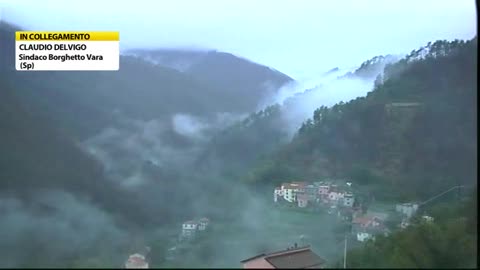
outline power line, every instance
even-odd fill
[[[458,188],[462,188],[466,186],[463,185],[458,185],[460,186],[455,186],[433,197],[432,197],[425,201],[419,204],[418,206],[420,206],[424,205],[429,202],[449,192],[453,190]]]
[[[346,269],[347,252],[347,235],[345,232],[345,238],[344,253],[344,267],[342,268]]]

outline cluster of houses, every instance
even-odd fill
[[[336,206],[353,207],[354,201],[354,196],[350,189],[351,183],[347,182],[347,187],[341,187],[330,182],[325,182],[316,182],[312,183],[304,182],[297,182],[283,183],[281,186],[274,189],[274,202],[276,203],[282,201],[290,203],[295,203],[298,207],[303,208],[307,207],[316,203],[319,204],[329,205],[333,207]]]
[[[338,217],[347,222],[351,223],[352,227],[351,232],[356,235],[357,240],[362,242],[373,237],[375,234],[387,232],[384,225],[385,215],[369,212],[365,215],[359,206],[355,204],[355,198],[351,188],[351,183],[347,182],[342,186],[325,181],[311,183],[303,182],[297,182],[283,183],[280,187],[276,187],[274,191],[274,203],[285,202],[295,204],[300,208],[316,205],[327,207],[329,214],[337,213]]]
[[[382,233],[386,235],[391,232],[385,225],[385,221],[387,218],[389,216],[381,213],[375,213],[368,211],[367,215],[354,217],[352,221],[352,232],[356,234],[358,241],[364,241],[370,239],[374,239],[376,235]],[[417,213],[419,208],[419,204],[415,203],[403,203],[395,205],[395,212],[402,214],[402,220],[399,226],[402,229],[404,229],[411,225],[410,222],[412,217]],[[433,222],[434,218],[430,216],[426,215],[420,216],[420,220],[424,222]]]
[[[369,239],[373,239],[375,235],[382,234],[386,235],[391,232],[385,225],[388,215],[379,212],[375,213],[371,211],[362,211],[358,203],[355,205],[355,197],[352,191],[351,183],[347,181],[345,185],[339,185],[331,181],[323,181],[310,183],[306,182],[295,181],[282,184],[274,189],[274,203],[283,203],[293,204],[300,208],[304,208],[312,206],[322,206],[327,207],[329,214],[335,213],[343,220],[351,223],[351,232],[355,235],[357,240],[362,242]],[[413,203],[404,203],[395,205],[395,210],[403,215],[403,220],[399,227],[404,228],[408,226],[410,218],[417,212],[419,204]],[[432,221],[431,217],[426,216],[422,218],[427,221]]]
[[[355,197],[352,191],[351,183],[347,181],[345,185],[339,185],[332,181],[325,181],[309,183],[307,182],[293,181],[295,182],[284,183],[274,189],[274,203],[286,203],[295,205],[300,208],[304,208],[312,206],[322,206],[327,207],[329,214],[335,213],[344,221],[351,223],[351,232],[355,235],[357,240],[362,242],[370,239],[374,239],[375,235],[382,234],[386,235],[390,233],[389,228],[385,225],[388,215],[384,213],[368,211],[362,211],[359,203],[355,203]],[[401,214],[403,218],[399,227],[403,229],[409,226],[411,218],[417,213],[419,206],[417,203],[403,203],[395,205],[395,211]],[[428,216],[422,216],[421,219],[427,222],[433,222],[433,218]]]

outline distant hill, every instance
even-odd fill
[[[153,49],[149,50],[145,49],[133,49],[120,53],[123,55],[140,57],[145,60],[157,65],[174,69],[181,72],[186,72],[193,66],[204,60],[208,54],[216,51],[212,50],[186,49],[172,49],[167,48],[163,49]]]
[[[240,107],[245,111],[250,112],[258,108],[259,101],[273,94],[283,85],[293,80],[293,79],[282,73],[273,69],[236,56],[229,53],[214,51],[216,50],[185,50],[167,49],[145,50],[138,49],[127,51],[126,54],[138,56],[146,60],[158,65],[175,69],[190,75],[207,85],[211,85],[221,89],[229,94],[228,100]]]
[[[384,56],[380,55],[372,58],[368,60],[363,62],[355,71],[347,73],[343,76],[350,77],[354,76],[366,79],[374,79],[380,72],[381,74],[386,65],[399,61],[401,57],[392,55],[388,55]]]
[[[0,53],[2,64],[2,70],[8,73],[5,78],[18,88],[15,92],[19,101],[25,104],[27,109],[34,114],[41,114],[48,118],[75,137],[84,138],[96,133],[112,121],[112,113],[120,111],[131,117],[148,120],[154,118],[170,120],[175,113],[185,113],[203,117],[208,117],[218,112],[239,113],[247,113],[260,102],[261,95],[250,95],[236,88],[223,87],[221,83],[215,83],[211,80],[201,80],[192,74],[182,72],[169,68],[156,65],[142,59],[129,56],[122,56],[120,62],[120,70],[116,72],[18,72],[14,71],[14,31],[19,28],[3,22],[0,26],[0,36],[1,40]],[[218,73],[219,81],[227,82],[228,78]],[[251,73],[258,73],[255,64],[247,64],[254,69]],[[244,76],[249,76],[245,69]],[[246,78],[244,85],[249,85]],[[250,85],[244,88],[250,90]]]
[[[82,142],[108,128],[121,126],[117,121],[120,111],[125,121],[132,119],[139,119],[145,122],[155,119],[166,126],[172,121],[172,117],[178,113],[190,114],[207,118],[219,112],[234,112],[239,110],[234,106],[221,101],[225,100],[224,92],[199,82],[191,76],[172,69],[156,66],[144,60],[127,56],[121,58],[121,69],[117,72],[20,72],[14,71],[14,31],[19,28],[3,22],[0,26],[0,57],[2,71],[0,75],[0,182],[0,193],[9,193],[29,203],[37,190],[64,190],[76,196],[85,196],[109,213],[113,213],[122,220],[145,226],[151,221],[157,225],[172,221],[172,215],[178,218],[173,209],[166,207],[146,207],[141,193],[125,189],[108,177],[102,164],[82,148]],[[162,187],[172,185],[167,189],[155,190],[157,195],[178,187],[178,179],[161,173],[156,175],[163,183]],[[171,141],[180,136],[171,130],[165,130],[161,137],[170,137],[169,145],[173,147]],[[164,200],[172,201],[185,199],[180,195],[173,198],[161,196]],[[183,213],[189,213],[186,206]],[[175,180],[166,182],[165,178]]]
[[[147,120],[156,118],[169,120],[174,114],[185,113],[205,117],[221,112],[244,114],[255,110],[264,97],[291,79],[281,73],[226,53],[210,52],[189,52],[174,50],[152,53],[157,60],[162,55],[166,57],[164,63],[185,59],[194,63],[186,72],[177,71],[172,64],[156,65],[147,59],[130,56],[121,56],[119,72],[18,72],[14,71],[14,32],[19,28],[3,22],[0,26],[0,54],[1,68],[9,74],[6,78],[19,88],[15,93],[20,101],[27,104],[26,108],[35,114],[43,114],[76,137],[84,138],[95,133],[112,121],[112,112],[120,111],[131,117]]]
[[[290,144],[279,149],[263,162],[259,163],[253,174],[253,181],[260,183],[280,182],[293,178],[318,179],[324,177],[334,177],[349,178],[357,184],[370,186],[373,194],[379,198],[394,200],[408,200],[425,198],[452,186],[461,184],[472,185],[477,178],[477,78],[477,38],[467,41],[438,41],[412,53],[394,64],[386,64],[383,78],[366,97],[361,97],[346,103],[341,102],[330,108],[323,105],[315,111],[313,117],[304,123]]]
[[[398,60],[392,56],[378,56],[364,62],[353,71],[348,73],[343,69],[336,67],[319,76],[319,84],[310,89],[302,89],[284,99],[282,104],[276,104],[268,106],[262,110],[252,113],[245,119],[236,123],[214,137],[199,162],[207,170],[214,163],[217,167],[221,167],[224,173],[228,175],[242,172],[259,160],[290,141],[292,136],[315,109],[322,104],[333,105],[337,102],[330,101],[336,98],[346,99],[364,95],[372,89],[375,77],[383,72],[385,66]],[[282,174],[282,170],[270,173],[271,178]],[[336,91],[335,98],[328,95]],[[218,161],[222,160],[222,165],[218,166]]]
[[[5,78],[2,74],[1,78],[0,105],[0,157],[0,188],[2,195],[11,193],[27,201],[38,190],[46,190],[51,189],[64,190],[76,195],[88,196],[94,202],[118,214],[118,209],[125,209],[131,202],[121,199],[123,192],[107,181],[104,176],[101,166],[95,160],[85,153],[76,145],[75,141],[60,130],[45,117],[33,114],[14,96],[15,86],[5,82]],[[133,213],[137,218],[139,213]]]

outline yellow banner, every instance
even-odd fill
[[[73,41],[119,41],[119,32],[90,31],[80,32],[81,31],[71,32],[56,32],[50,31],[46,32],[40,31],[16,31],[16,41]]]

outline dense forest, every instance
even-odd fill
[[[476,166],[477,158],[477,110],[476,106],[477,94],[477,37],[469,41],[437,41],[413,52],[400,61],[386,66],[383,74],[377,77],[374,90],[365,97],[361,97],[346,103],[342,102],[331,107],[322,106],[315,111],[312,119],[306,120],[290,143],[259,163],[251,173],[249,180],[261,185],[278,183],[292,178],[315,179],[326,177],[348,178],[359,184],[372,186],[376,197],[387,200],[408,200],[425,198],[452,186],[461,184],[472,185],[477,178]]]
[[[302,122],[305,112],[310,109],[304,107],[307,101],[316,98],[314,93],[326,91],[321,82],[310,89],[303,89],[299,92],[286,98],[283,102],[277,102],[249,115],[220,131],[214,134],[199,161],[198,165],[203,171],[207,171],[214,167],[218,170],[227,178],[233,178],[239,181],[248,180],[256,180],[251,178],[245,178],[245,171],[252,167],[262,159],[268,158],[271,153],[288,144]],[[337,82],[352,80],[354,82],[346,88],[359,87],[359,81],[368,85],[368,81],[373,81],[377,75],[382,72],[386,65],[395,61],[398,58],[387,54],[387,56],[376,56],[363,62],[359,67],[352,71],[344,74],[338,69],[333,69],[322,76],[331,76]],[[338,85],[343,89],[332,89],[336,91],[343,91],[346,86]]]

